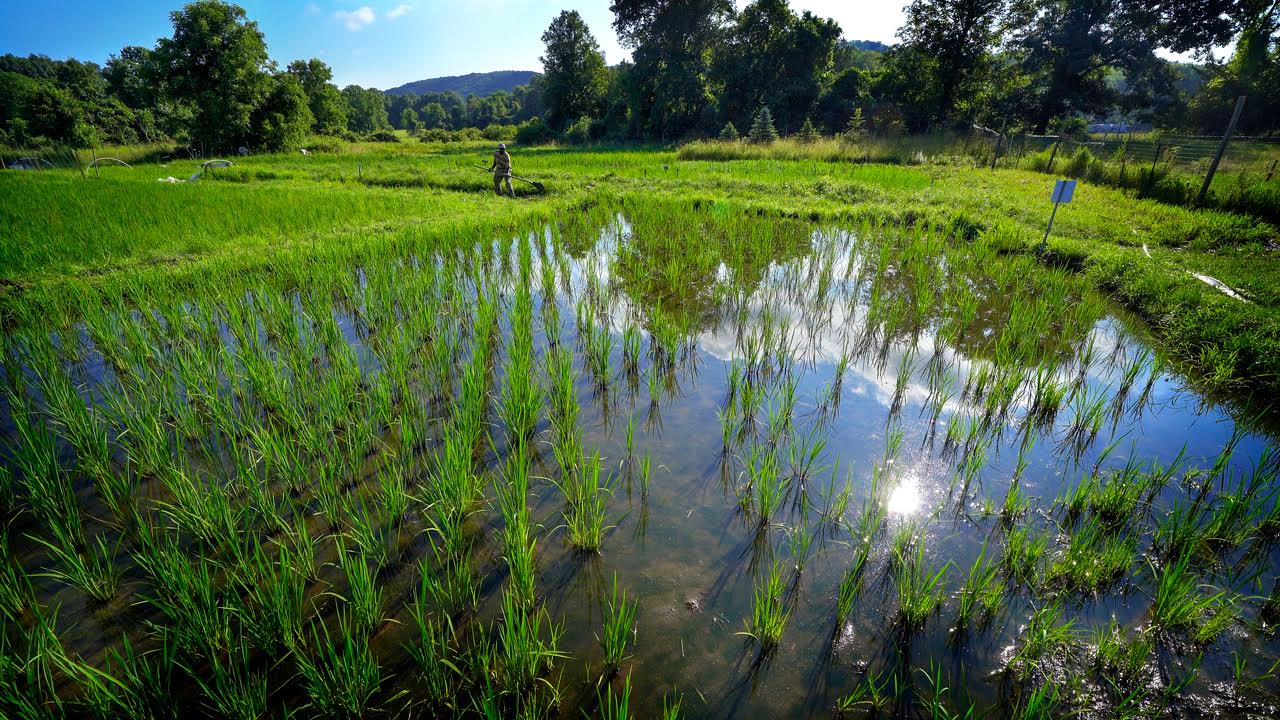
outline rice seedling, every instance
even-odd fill
[[[416,641],[406,645],[406,649],[416,664],[417,680],[427,697],[429,705],[445,705],[456,694],[462,673],[455,660],[451,644],[456,638],[452,622],[446,616],[438,622],[427,613],[427,579],[423,575],[423,588],[410,606],[410,611],[418,631]]]
[[[197,676],[196,680],[206,696],[211,710],[221,717],[237,720],[256,720],[267,715],[268,679],[266,674],[249,670],[250,658],[247,645],[241,642],[224,659],[219,656],[210,658],[210,678]]]
[[[909,630],[920,630],[927,620],[940,608],[944,598],[944,586],[943,579],[951,564],[948,562],[936,570],[927,566],[924,559],[924,544],[919,542],[913,558],[899,564],[895,573],[895,582],[899,601],[898,616],[901,623]]]
[[[98,536],[95,542],[86,544],[83,550],[76,549],[72,538],[62,536],[60,530],[54,528],[56,542],[33,536],[29,538],[44,546],[56,564],[55,568],[46,571],[38,576],[51,578],[75,587],[96,603],[106,603],[115,596],[122,573],[116,564],[116,548],[109,545],[104,537]]]
[[[1048,720],[1058,716],[1061,702],[1059,687],[1051,682],[1046,682],[1037,686],[1019,698],[1011,717],[1015,720]]]
[[[1026,626],[1021,633],[1021,643],[1007,664],[1008,669],[1021,679],[1028,679],[1043,668],[1046,659],[1064,654],[1076,643],[1076,633],[1073,620],[1063,621],[1061,605],[1049,604],[1035,610]]]
[[[649,456],[645,455],[640,460],[640,481],[642,497],[647,497],[649,494],[649,484],[651,472],[651,461]]]
[[[1130,521],[1143,498],[1149,494],[1150,477],[1138,472],[1131,466],[1124,471],[1114,474],[1103,483],[1099,484],[1090,496],[1090,506],[1100,520],[1110,527],[1114,528]]]
[[[1000,509],[1000,517],[1005,526],[1010,526],[1030,509],[1031,501],[1021,487],[1020,483],[1015,479],[1010,485]]]
[[[384,467],[378,472],[377,477],[380,494],[380,500],[392,524],[397,527],[403,523],[409,506],[409,495],[403,479],[402,470],[396,461],[392,461],[392,467]]]
[[[606,685],[603,696],[597,688],[598,709],[599,717],[605,720],[631,720],[635,717],[630,707],[631,685],[631,676],[627,675],[624,679],[620,693],[615,696],[612,684]]]
[[[736,634],[750,637],[758,643],[762,653],[768,653],[775,649],[781,638],[790,614],[785,602],[785,584],[782,579],[780,564],[775,560],[769,570],[757,583],[754,590],[752,612],[747,621],[746,629]]]
[[[619,591],[616,573],[613,579],[612,593],[607,603],[604,615],[603,632],[598,638],[603,654],[607,676],[616,672],[621,662],[627,658],[627,646],[635,643],[637,634],[636,620],[638,609],[638,601],[628,602],[625,590]]]
[[[1107,626],[1098,630],[1094,637],[1094,665],[1097,670],[1108,675],[1117,686],[1123,690],[1130,690],[1142,682],[1151,672],[1150,664],[1155,647],[1154,640],[1147,634],[1137,633],[1127,638],[1113,617]]]
[[[623,366],[628,375],[634,376],[638,374],[641,339],[639,328],[633,323],[629,322],[624,328],[622,337],[623,355]]]
[[[17,624],[26,608],[34,601],[33,591],[27,577],[21,566],[11,560],[7,535],[0,532],[0,614]]]
[[[1166,633],[1183,633],[1202,644],[1210,642],[1234,622],[1239,609],[1236,601],[1223,590],[1202,592],[1203,586],[1198,583],[1191,568],[1192,555],[1186,552],[1157,569],[1154,563],[1149,563],[1155,582],[1155,590],[1150,609],[1150,626],[1154,631]]]
[[[682,696],[678,695],[673,696],[664,695],[663,700],[662,712],[661,716],[662,720],[679,720],[683,702]]]
[[[545,608],[534,610],[528,609],[510,593],[503,593],[502,616],[498,624],[497,634],[500,651],[498,662],[502,687],[516,693],[527,691],[556,660],[568,657],[557,648],[563,631],[553,624]]]
[[[582,552],[598,552],[602,544],[604,534],[614,526],[606,524],[607,501],[615,489],[615,480],[611,477],[601,481],[600,456],[596,452],[588,461],[584,470],[563,478],[558,484],[568,503],[564,513],[566,536],[571,545]]]
[[[838,587],[836,617],[837,628],[847,619],[860,592],[864,581],[864,573],[870,550],[870,542],[856,543],[854,559],[843,575]]]
[[[790,479],[781,473],[779,465],[778,451],[772,447],[753,446],[746,464],[748,479],[743,498],[756,511],[761,527],[768,527],[775,519],[790,485]]]
[[[890,671],[884,671],[880,673],[868,673],[855,687],[850,693],[840,696],[836,702],[837,716],[844,717],[856,709],[865,708],[872,713],[878,713],[888,707],[899,694],[896,689],[899,681],[896,675]],[[890,688],[891,683],[896,687]]]
[[[1046,570],[1044,561],[1048,551],[1048,538],[1035,532],[1032,528],[1025,526],[1012,528],[1007,534],[1002,563],[1012,579],[1030,588],[1037,588]]]
[[[1047,573],[1048,580],[1059,583],[1070,590],[1091,592],[1117,581],[1127,573],[1136,559],[1137,553],[1137,539],[1130,535],[1117,535],[1109,532],[1103,524],[1097,521],[1089,521],[1072,533],[1063,552],[1050,563]]]
[[[311,646],[315,657],[305,653],[295,653],[299,671],[309,698],[309,706],[326,718],[350,719],[366,717],[377,709],[372,700],[378,693],[383,680],[381,670],[365,639],[355,637],[355,629],[346,615],[339,612],[336,638],[327,630],[323,633],[313,629]]]
[[[635,424],[633,416],[629,415],[625,433],[625,444],[627,452],[627,460],[629,461],[634,457],[635,441]]]
[[[920,668],[920,672],[924,675],[929,686],[928,697],[923,699],[924,708],[929,712],[929,717],[935,720],[970,720],[977,717],[977,707],[970,702],[964,712],[951,710],[951,689],[944,678],[941,668],[932,662],[929,669]]]
[[[382,568],[390,566],[393,560],[394,549],[391,540],[390,533],[386,532],[377,507],[371,502],[361,500],[348,502],[344,514],[347,520],[347,526],[344,536],[353,541],[361,556],[372,561],[376,572]]]
[[[788,449],[790,466],[793,480],[802,487],[815,475],[824,471],[826,467],[821,464],[826,448],[826,438],[818,436],[818,429],[802,437],[799,441],[791,443]]]
[[[131,717],[159,720],[179,717],[174,692],[174,671],[177,664],[176,646],[166,638],[162,638],[159,646],[146,654],[137,651],[126,636],[121,638],[120,648],[109,649],[102,681],[97,683],[106,692],[99,692],[99,707],[105,705],[106,715],[119,714]]]
[[[351,615],[352,627],[357,631],[368,634],[374,632],[384,621],[385,596],[377,581],[377,567],[362,547],[354,551],[349,551],[339,542],[339,565],[347,582],[348,593],[345,599]]]
[[[806,512],[802,508],[798,521],[786,529],[787,544],[789,554],[792,559],[797,575],[802,574],[808,560],[814,539],[814,533],[810,527]]]
[[[279,562],[273,562],[256,542],[252,549],[241,556],[232,582],[236,590],[233,601],[246,634],[254,647],[264,652],[274,654],[295,650],[303,640],[303,628],[306,618],[306,581],[305,568],[292,563],[288,553],[281,553]]]
[[[173,639],[180,650],[205,659],[218,655],[229,647],[232,639],[231,614],[215,581],[215,569],[212,562],[202,557],[192,560],[172,538],[155,538],[144,535],[141,549],[133,556],[149,579],[152,591],[145,596],[146,602],[160,612],[168,624],[158,625],[157,629]]]
[[[15,410],[12,416],[17,443],[11,449],[16,467],[20,472],[21,482],[33,512],[43,525],[60,536],[68,538],[77,547],[84,546],[84,530],[78,507],[69,481],[58,463],[54,436],[40,420],[33,406],[24,394],[8,389],[8,405]]]
[[[970,568],[958,598],[956,629],[963,632],[975,621],[980,609],[988,619],[1002,608],[1004,600],[1004,591],[998,576],[1000,566],[986,558],[988,543],[984,542],[979,554]]]

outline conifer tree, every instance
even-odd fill
[[[753,123],[748,136],[752,143],[761,144],[765,144],[770,143],[778,139],[778,134],[774,126],[771,112],[767,106],[762,106],[754,118]]]
[[[820,136],[810,119],[807,117],[804,123],[798,133],[796,138],[803,144],[811,144],[817,141]]]
[[[719,134],[719,139],[726,141],[735,141],[739,139],[739,132],[732,122],[727,122]]]

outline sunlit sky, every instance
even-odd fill
[[[609,0],[463,0],[457,1],[401,0],[239,0],[251,19],[260,23],[272,57],[282,65],[294,59],[320,57],[334,69],[334,81],[341,86],[352,83],[384,89],[422,78],[499,70],[541,70],[542,32],[561,9],[577,9],[595,34],[610,65],[629,56],[613,33]],[[102,63],[125,45],[153,46],[157,38],[172,34],[168,15],[182,0],[47,0],[0,0],[0,53],[43,54],[59,59],[71,57]],[[838,20],[846,38],[894,42],[908,0],[792,0],[791,7]]]

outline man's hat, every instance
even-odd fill
[[[499,143],[498,148],[500,150],[505,150],[506,148],[505,143]]]

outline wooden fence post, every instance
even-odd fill
[[[995,171],[1002,143],[1004,139],[1004,131],[1007,124],[1007,117],[1002,122],[1001,129],[997,136],[996,144],[993,154],[993,159],[990,170]]]
[[[1196,205],[1202,204],[1210,187],[1213,178],[1229,143],[1232,134],[1241,114],[1247,97],[1243,95],[1238,97],[1230,120],[1214,158],[1209,168],[1196,200]]]
[[[1146,190],[1149,191],[1154,181],[1154,175],[1163,147],[1161,142],[1157,142],[1153,157],[1153,161],[1150,169],[1146,185]]]

